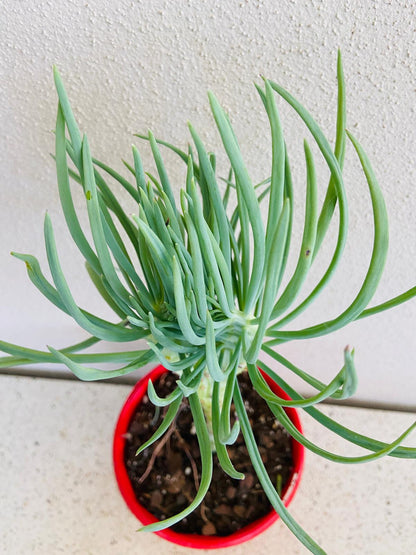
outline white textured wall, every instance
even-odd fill
[[[52,158],[56,99],[51,68],[56,62],[64,79],[81,128],[88,134],[94,155],[121,169],[120,157],[128,157],[133,134],[151,128],[156,135],[183,146],[188,140],[186,121],[191,120],[213,150],[220,144],[207,106],[206,89],[213,90],[230,113],[254,179],[268,176],[270,163],[267,121],[252,83],[261,73],[279,82],[305,103],[330,138],[334,135],[336,99],[336,48],[342,48],[348,91],[348,126],[365,146],[385,194],[390,218],[391,246],[385,272],[374,302],[379,302],[416,284],[416,167],[415,156],[416,10],[413,2],[352,1],[161,1],[91,0],[27,1],[3,0],[0,27],[0,108],[1,126],[0,171],[0,338],[36,347],[51,343],[58,347],[85,336],[70,319],[49,306],[28,281],[23,263],[8,256],[10,250],[33,253],[45,261],[41,223],[48,208],[58,236],[62,261],[79,304],[106,315],[91,289],[84,288],[85,273],[76,263],[80,260],[66,232],[59,206]],[[355,346],[360,383],[357,399],[416,407],[416,391],[416,301],[383,315],[357,323],[327,338],[287,344],[282,350],[295,362],[327,379],[342,365],[342,349],[347,343]],[[328,291],[296,327],[334,317],[355,295],[368,263],[372,237],[368,192],[350,147],[346,159],[346,182],[351,208],[351,229],[345,259]],[[296,168],[294,172],[297,198],[304,193],[304,170],[301,151],[305,130],[296,123],[292,113],[282,106],[285,130]],[[174,158],[167,156],[175,184],[179,190],[182,175]],[[321,174],[321,198],[327,174]],[[85,218],[82,198],[76,201]],[[328,247],[321,258],[321,263],[330,252]],[[301,216],[302,202],[296,204]]]

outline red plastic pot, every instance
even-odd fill
[[[116,426],[113,447],[113,458],[115,473],[118,485],[122,495],[129,508],[142,524],[146,525],[158,521],[155,517],[138,502],[130,482],[124,462],[125,436],[131,419],[137,407],[146,393],[149,379],[155,381],[167,370],[162,366],[158,366],[139,381],[126,401],[122,409]],[[167,529],[155,533],[159,536],[169,541],[182,546],[201,549],[211,549],[227,547],[245,542],[261,533],[273,524],[280,516],[272,509],[268,514],[234,533],[225,537],[178,533]],[[292,438],[293,459],[294,464],[292,473],[282,493],[285,506],[289,505],[298,487],[304,463],[304,447]],[[297,411],[292,408],[285,408],[286,412],[299,431],[303,432]],[[282,398],[289,399],[286,393],[267,376],[263,375],[271,389]]]

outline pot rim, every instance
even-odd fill
[[[132,512],[142,524],[147,525],[159,520],[140,504],[136,497],[124,464],[125,435],[132,417],[137,406],[147,392],[148,379],[156,380],[165,372],[169,372],[160,364],[139,380],[128,397],[121,410],[115,429],[113,447],[113,464],[117,482],[121,493],[126,503]],[[166,540],[182,546],[200,549],[211,549],[228,547],[242,543],[256,536],[271,526],[280,517],[273,508],[269,513],[228,536],[206,536],[194,534],[187,534],[175,532],[168,528],[154,533]],[[304,447],[291,437],[294,466],[289,479],[282,493],[282,498],[286,508],[292,500],[298,488],[304,464]],[[298,412],[293,407],[283,407],[287,414],[299,431],[303,432]],[[271,378],[262,372],[263,377],[274,392],[283,398],[289,400],[290,398]]]

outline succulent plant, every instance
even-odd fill
[[[11,253],[25,262],[30,280],[48,300],[71,317],[91,335],[85,341],[60,350],[50,347],[45,352],[0,342],[0,350],[7,354],[0,359],[2,367],[45,362],[63,363],[81,380],[99,380],[127,374],[154,360],[177,374],[177,388],[166,398],[160,398],[149,381],[148,396],[155,405],[169,407],[161,426],[139,452],[161,437],[173,421],[183,397],[188,398],[201,451],[202,469],[199,492],[188,508],[177,515],[144,528],[153,532],[170,526],[190,513],[203,499],[211,481],[214,450],[223,469],[233,478],[243,478],[230,461],[226,446],[233,443],[241,429],[257,475],[271,503],[284,522],[313,554],[324,552],[290,516],[263,465],[238,386],[237,373],[247,370],[253,387],[264,398],[275,416],[294,438],[316,454],[339,463],[360,463],[389,455],[401,458],[416,458],[416,449],[400,446],[416,423],[390,444],[358,434],[320,412],[316,405],[328,398],[345,399],[354,393],[357,383],[353,351],[346,348],[342,368],[328,385],[292,364],[273,347],[288,341],[326,335],[360,318],[371,316],[416,296],[416,287],[382,304],[368,308],[382,273],[388,247],[388,219],[383,196],[363,147],[346,128],[345,92],[341,60],[338,56],[338,99],[336,139],[334,152],[315,120],[295,98],[279,85],[267,79],[257,89],[270,123],[272,151],[271,176],[253,186],[228,116],[213,94],[209,94],[210,106],[231,167],[227,178],[218,178],[215,154],[208,152],[192,124],[189,128],[193,143],[186,152],[152,135],[138,137],[148,140],[159,176],[145,173],[137,147],[133,147],[132,164],[124,163],[133,176],[130,181],[91,155],[87,137],[80,133],[58,70],[53,70],[59,100],[56,124],[56,166],[60,199],[68,228],[85,261],[90,278],[105,301],[121,319],[115,324],[78,307],[62,271],[50,216],[45,216],[44,231],[47,256],[53,284],[46,279],[34,255]],[[283,329],[315,300],[332,278],[343,253],[349,219],[342,170],[347,137],[357,153],[370,191],[374,223],[374,241],[370,264],[361,287],[352,303],[338,317],[301,330]],[[293,212],[293,193],[290,165],[276,102],[276,93],[295,110],[310,132],[327,165],[331,175],[322,207],[318,206],[314,157],[307,141],[303,142],[306,166],[306,205],[301,246],[294,271],[282,288],[291,243]],[[342,456],[324,450],[302,435],[285,414],[284,406],[300,407],[326,428],[369,451],[361,456]],[[297,305],[297,299],[326,234],[336,207],[340,216],[337,240],[331,261],[313,291]],[[186,182],[177,203],[158,145],[171,149],[187,165]],[[263,352],[318,391],[312,397],[304,398],[262,360]],[[72,201],[70,178],[83,188],[93,242],[85,236]],[[81,352],[101,340],[125,343],[145,339],[148,349],[91,354]],[[111,190],[104,175],[116,180],[136,202],[135,215],[128,216]],[[273,378],[293,400],[283,400],[272,392],[258,368]],[[122,366],[115,370],[98,369],[96,363],[117,362]],[[264,226],[259,205],[268,201],[268,218]],[[232,426],[232,402],[237,414]]]

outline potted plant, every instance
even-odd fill
[[[30,279],[46,298],[69,315],[91,335],[84,342],[59,350],[49,346],[46,353],[1,342],[4,366],[49,362],[63,363],[82,380],[97,380],[124,375],[154,360],[163,365],[171,379],[168,390],[156,387],[161,368],[139,385],[142,405],[145,383],[148,398],[157,408],[160,424],[138,451],[142,451],[161,439],[175,421],[185,398],[202,459],[197,496],[179,513],[146,525],[145,530],[158,532],[189,516],[207,495],[213,472],[213,451],[223,471],[235,480],[243,478],[230,456],[236,441],[244,442],[257,478],[277,514],[312,553],[325,553],[292,518],[281,498],[281,484],[269,475],[253,429],[257,414],[251,416],[241,393],[242,383],[267,404],[272,414],[298,443],[330,460],[351,464],[374,460],[386,455],[415,459],[416,449],[400,446],[416,423],[390,444],[355,433],[320,412],[315,406],[327,398],[344,399],[353,395],[357,384],[353,350],[344,349],[344,365],[328,385],[293,365],[273,347],[290,340],[310,338],[328,334],[357,319],[375,314],[415,297],[416,287],[382,304],[368,308],[382,273],[388,247],[387,214],[382,194],[364,150],[355,137],[346,130],[344,79],[339,55],[337,128],[334,152],[319,127],[306,109],[281,86],[267,79],[257,89],[269,119],[272,142],[272,176],[253,186],[228,117],[213,94],[208,95],[212,112],[231,168],[227,178],[221,181],[217,174],[215,154],[207,152],[193,125],[189,125],[193,143],[186,152],[154,137],[151,131],[147,136],[159,176],[144,172],[138,149],[133,146],[132,163],[125,163],[133,177],[130,181],[91,156],[87,137],[80,133],[57,69],[54,73],[59,100],[56,127],[56,163],[59,193],[68,229],[85,259],[87,270],[96,288],[121,320],[117,324],[98,317],[77,306],[62,272],[50,217],[46,214],[44,226],[46,250],[53,283],[46,279],[37,260],[31,255],[11,253],[25,262]],[[374,223],[374,242],[370,265],[356,298],[338,317],[304,329],[289,331],[282,328],[310,305],[330,281],[341,258],[346,238],[348,215],[342,170],[347,138],[358,155],[370,191]],[[294,272],[282,288],[290,247],[293,213],[293,195],[290,165],[276,104],[276,93],[292,106],[311,133],[331,173],[323,205],[319,211],[314,159],[307,141],[304,145],[306,168],[306,205],[302,242]],[[368,451],[360,456],[341,456],[324,450],[303,436],[292,408],[302,408],[325,427]],[[337,242],[330,264],[310,294],[299,305],[296,300],[325,237],[336,206],[340,215]],[[172,149],[187,166],[186,180],[177,203],[158,145]],[[317,390],[317,394],[305,399],[261,359],[265,353]],[[81,352],[101,340],[112,342],[133,342],[144,338],[148,349],[99,354]],[[85,236],[72,201],[70,178],[81,185],[85,195],[92,241]],[[137,203],[136,212],[129,218],[108,185],[104,175],[114,178]],[[122,365],[116,370],[102,370],[90,363],[117,362]],[[267,221],[264,225],[259,204],[268,201]]]

